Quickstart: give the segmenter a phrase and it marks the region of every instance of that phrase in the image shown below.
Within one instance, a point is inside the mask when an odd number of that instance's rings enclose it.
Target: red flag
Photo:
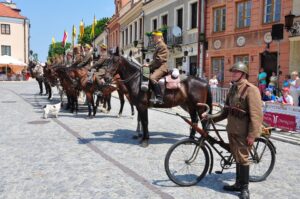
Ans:
[[[68,37],[68,34],[65,30],[64,33],[62,43],[62,47],[65,47]]]

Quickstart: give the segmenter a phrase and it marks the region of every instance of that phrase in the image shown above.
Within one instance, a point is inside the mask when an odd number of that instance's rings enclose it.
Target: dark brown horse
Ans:
[[[140,66],[130,61],[126,58],[119,55],[118,51],[112,56],[108,62],[109,64],[106,75],[106,78],[112,80],[112,78],[115,74],[119,74],[124,84],[128,90],[130,97],[131,101],[136,107],[138,111],[138,118],[141,122],[143,133],[141,141],[141,145],[144,147],[148,146],[149,135],[148,126],[148,109],[151,105],[149,100],[151,96],[150,92],[146,92],[142,91],[140,87],[141,83],[141,71]],[[206,103],[211,106],[212,101],[209,86],[206,81],[191,76],[181,81],[181,86],[176,90],[166,90],[163,99],[165,104],[159,105],[154,105],[154,107],[163,108],[170,108],[179,105],[189,112],[193,123],[198,123],[198,117],[200,118],[201,114],[205,111],[197,107],[197,103]],[[191,131],[191,136],[195,136],[195,131]]]

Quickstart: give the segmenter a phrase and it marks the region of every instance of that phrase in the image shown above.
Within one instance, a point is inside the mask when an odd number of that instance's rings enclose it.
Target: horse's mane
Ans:
[[[119,56],[122,58],[130,65],[134,66],[135,68],[140,70],[140,69],[142,66],[142,64],[137,61],[134,57],[123,56]]]

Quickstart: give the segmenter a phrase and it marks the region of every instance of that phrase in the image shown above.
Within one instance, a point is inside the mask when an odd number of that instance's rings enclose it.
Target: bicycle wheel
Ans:
[[[209,164],[209,156],[207,150],[204,146],[200,146],[199,142],[192,139],[185,139],[174,144],[168,151],[165,158],[165,170],[168,176],[172,181],[178,185],[183,186],[191,186],[196,184],[204,177],[208,170]]]
[[[260,137],[255,140],[253,147],[249,156],[250,165],[249,180],[251,182],[259,182],[264,180],[269,176],[273,169],[275,164],[275,160],[276,158],[274,149],[270,142],[272,142],[271,141],[265,138]]]

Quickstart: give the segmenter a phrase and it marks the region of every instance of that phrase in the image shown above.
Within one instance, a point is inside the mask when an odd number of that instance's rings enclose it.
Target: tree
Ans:
[[[97,20],[97,23],[95,27],[95,38],[91,38],[91,35],[92,25],[85,26],[83,38],[82,37],[81,41],[78,33],[78,43],[85,44],[92,44],[92,41],[104,31],[106,25],[110,18],[109,18],[106,17],[99,20]]]
[[[57,42],[54,44],[49,45],[48,56],[48,58],[53,57],[56,55],[64,55],[65,50],[69,48],[70,48],[71,44],[72,43],[67,42],[65,48],[62,47],[62,42]]]

